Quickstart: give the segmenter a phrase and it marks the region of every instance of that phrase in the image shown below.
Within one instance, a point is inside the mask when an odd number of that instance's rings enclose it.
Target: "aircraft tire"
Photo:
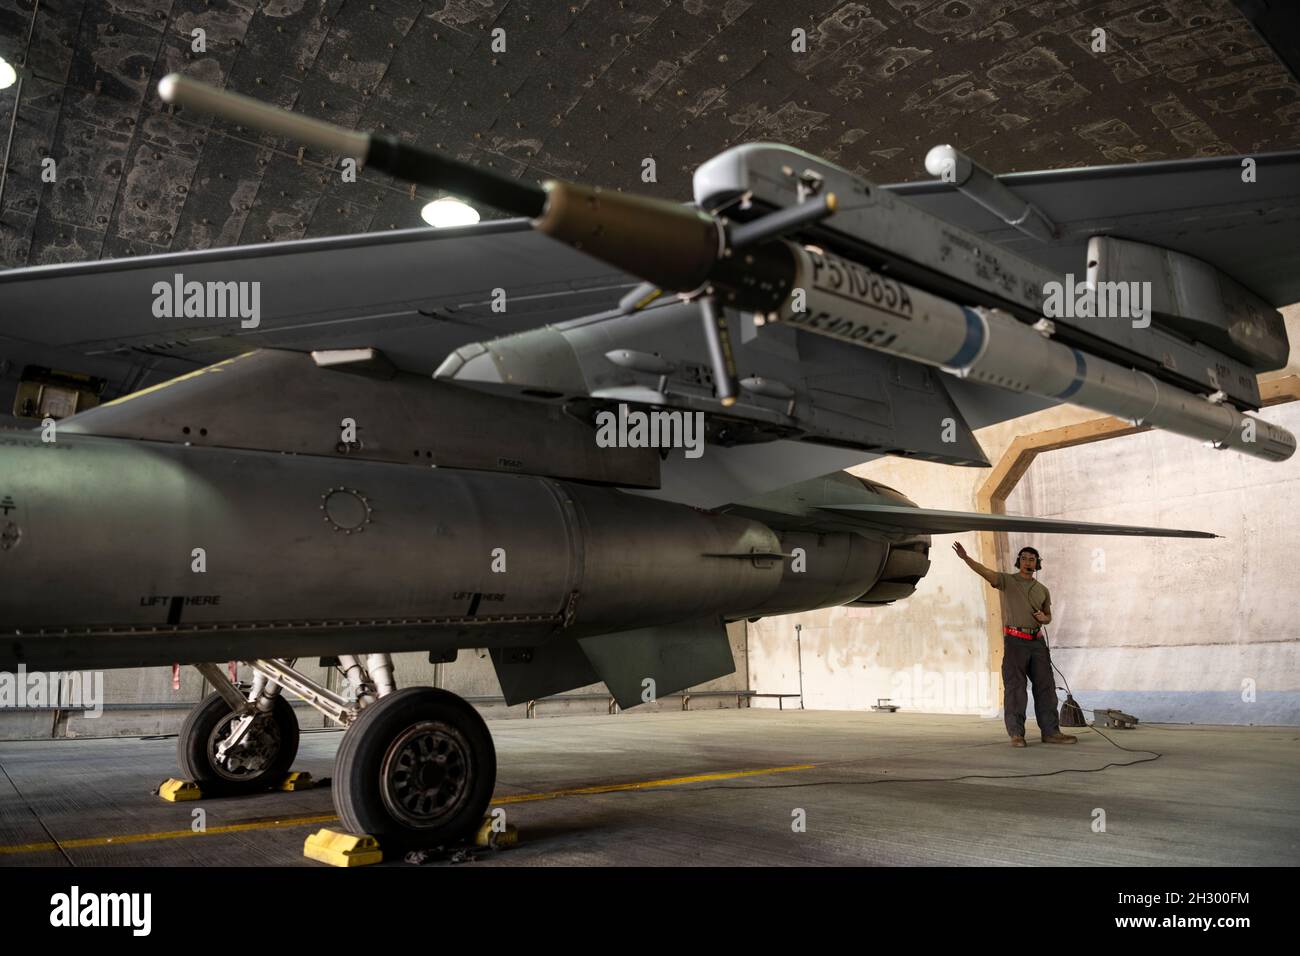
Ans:
[[[215,748],[235,714],[219,694],[213,692],[192,710],[182,726],[178,738],[178,762],[182,771],[208,795],[237,795],[267,790],[278,785],[288,773],[297,754],[299,742],[299,727],[293,708],[283,696],[278,696],[271,712],[258,718],[258,724],[249,732],[258,735],[253,741],[254,753],[237,761],[243,766],[220,765],[216,762]]]
[[[385,852],[443,847],[472,836],[481,825],[495,786],[496,757],[491,735],[481,716],[467,701],[442,689],[417,687],[397,691],[364,708],[346,732],[338,751],[332,797],[345,832],[373,835]]]

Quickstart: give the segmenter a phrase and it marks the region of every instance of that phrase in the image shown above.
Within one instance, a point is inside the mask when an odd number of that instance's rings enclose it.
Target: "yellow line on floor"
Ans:
[[[203,830],[186,830],[164,831],[153,833],[70,839],[59,843],[43,842],[6,846],[0,846],[0,855],[52,851],[60,848],[67,849],[130,844],[161,840],[178,839],[259,830],[282,828],[337,821],[337,815],[325,814],[277,820],[264,820],[210,827]]]
[[[292,827],[336,822],[338,818],[332,814],[255,821],[211,827],[198,831],[190,829],[138,834],[70,839],[57,844],[51,841],[4,846],[0,846],[0,856],[94,847],[110,846]],[[509,795],[492,801],[492,806],[555,799],[565,797],[640,790],[812,769],[814,764],[795,765],[749,770],[711,773],[628,783],[600,785],[536,793]]]
[[[510,795],[493,801],[493,805],[509,804],[551,799],[568,796],[608,793],[731,779],[749,776],[813,769],[814,763],[741,771],[712,773],[621,784],[600,785],[531,794]]]

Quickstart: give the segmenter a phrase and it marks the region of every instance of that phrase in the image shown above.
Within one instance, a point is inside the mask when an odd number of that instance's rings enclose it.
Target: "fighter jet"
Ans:
[[[964,467],[989,466],[972,430],[1065,400],[1270,461],[1291,456],[1295,438],[1260,418],[1257,373],[1283,366],[1289,345],[1277,306],[1300,299],[1300,153],[1257,156],[1247,185],[1239,157],[994,177],[951,148],[931,153],[934,182],[883,188],[788,145],[747,143],[705,162],[695,174],[693,203],[680,204],[555,181],[535,187],[390,139],[331,126],[174,75],[159,86],[168,103],[217,114],[522,217],[442,230],[415,230],[0,272],[0,327],[17,429],[0,434],[0,669],[80,669],[195,664],[216,689],[186,720],[177,745],[182,771],[209,793],[248,793],[277,785],[297,754],[298,728],[285,689],[344,727],[332,792],[344,829],[374,835],[386,849],[447,844],[478,828],[492,795],[497,760],[487,726],[469,703],[442,689],[398,686],[391,655],[414,650],[448,662],[465,648],[487,648],[510,705],[602,681],[624,708],[733,672],[726,623],[837,605],[873,607],[908,598],[929,568],[930,535],[973,530],[1214,537],[1213,533],[923,509],[900,492],[841,470],[887,454]],[[355,694],[341,695],[294,668],[302,657],[325,658],[346,674]],[[254,682],[237,686],[216,662],[250,662]]]

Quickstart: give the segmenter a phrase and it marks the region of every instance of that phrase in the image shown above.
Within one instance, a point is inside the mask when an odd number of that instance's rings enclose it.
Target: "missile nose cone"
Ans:
[[[551,327],[541,327],[486,343],[473,343],[457,349],[447,357],[434,373],[434,379],[500,392],[526,392],[535,397],[558,397],[562,395],[588,395],[589,390],[580,362],[572,346],[561,332]]]
[[[489,350],[481,343],[473,343],[450,353],[434,373],[434,378],[438,380],[452,380],[469,381],[498,384],[502,382],[501,374]]]

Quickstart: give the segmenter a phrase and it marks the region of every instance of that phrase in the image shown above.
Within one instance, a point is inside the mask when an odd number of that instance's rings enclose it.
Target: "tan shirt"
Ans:
[[[1036,628],[1042,625],[1033,616],[1033,611],[1038,610],[1050,614],[1050,592],[1047,587],[1034,579],[1027,581],[1017,573],[997,572],[998,583],[994,586],[1001,591],[1001,599],[1003,619],[1004,624],[1018,628]]]

